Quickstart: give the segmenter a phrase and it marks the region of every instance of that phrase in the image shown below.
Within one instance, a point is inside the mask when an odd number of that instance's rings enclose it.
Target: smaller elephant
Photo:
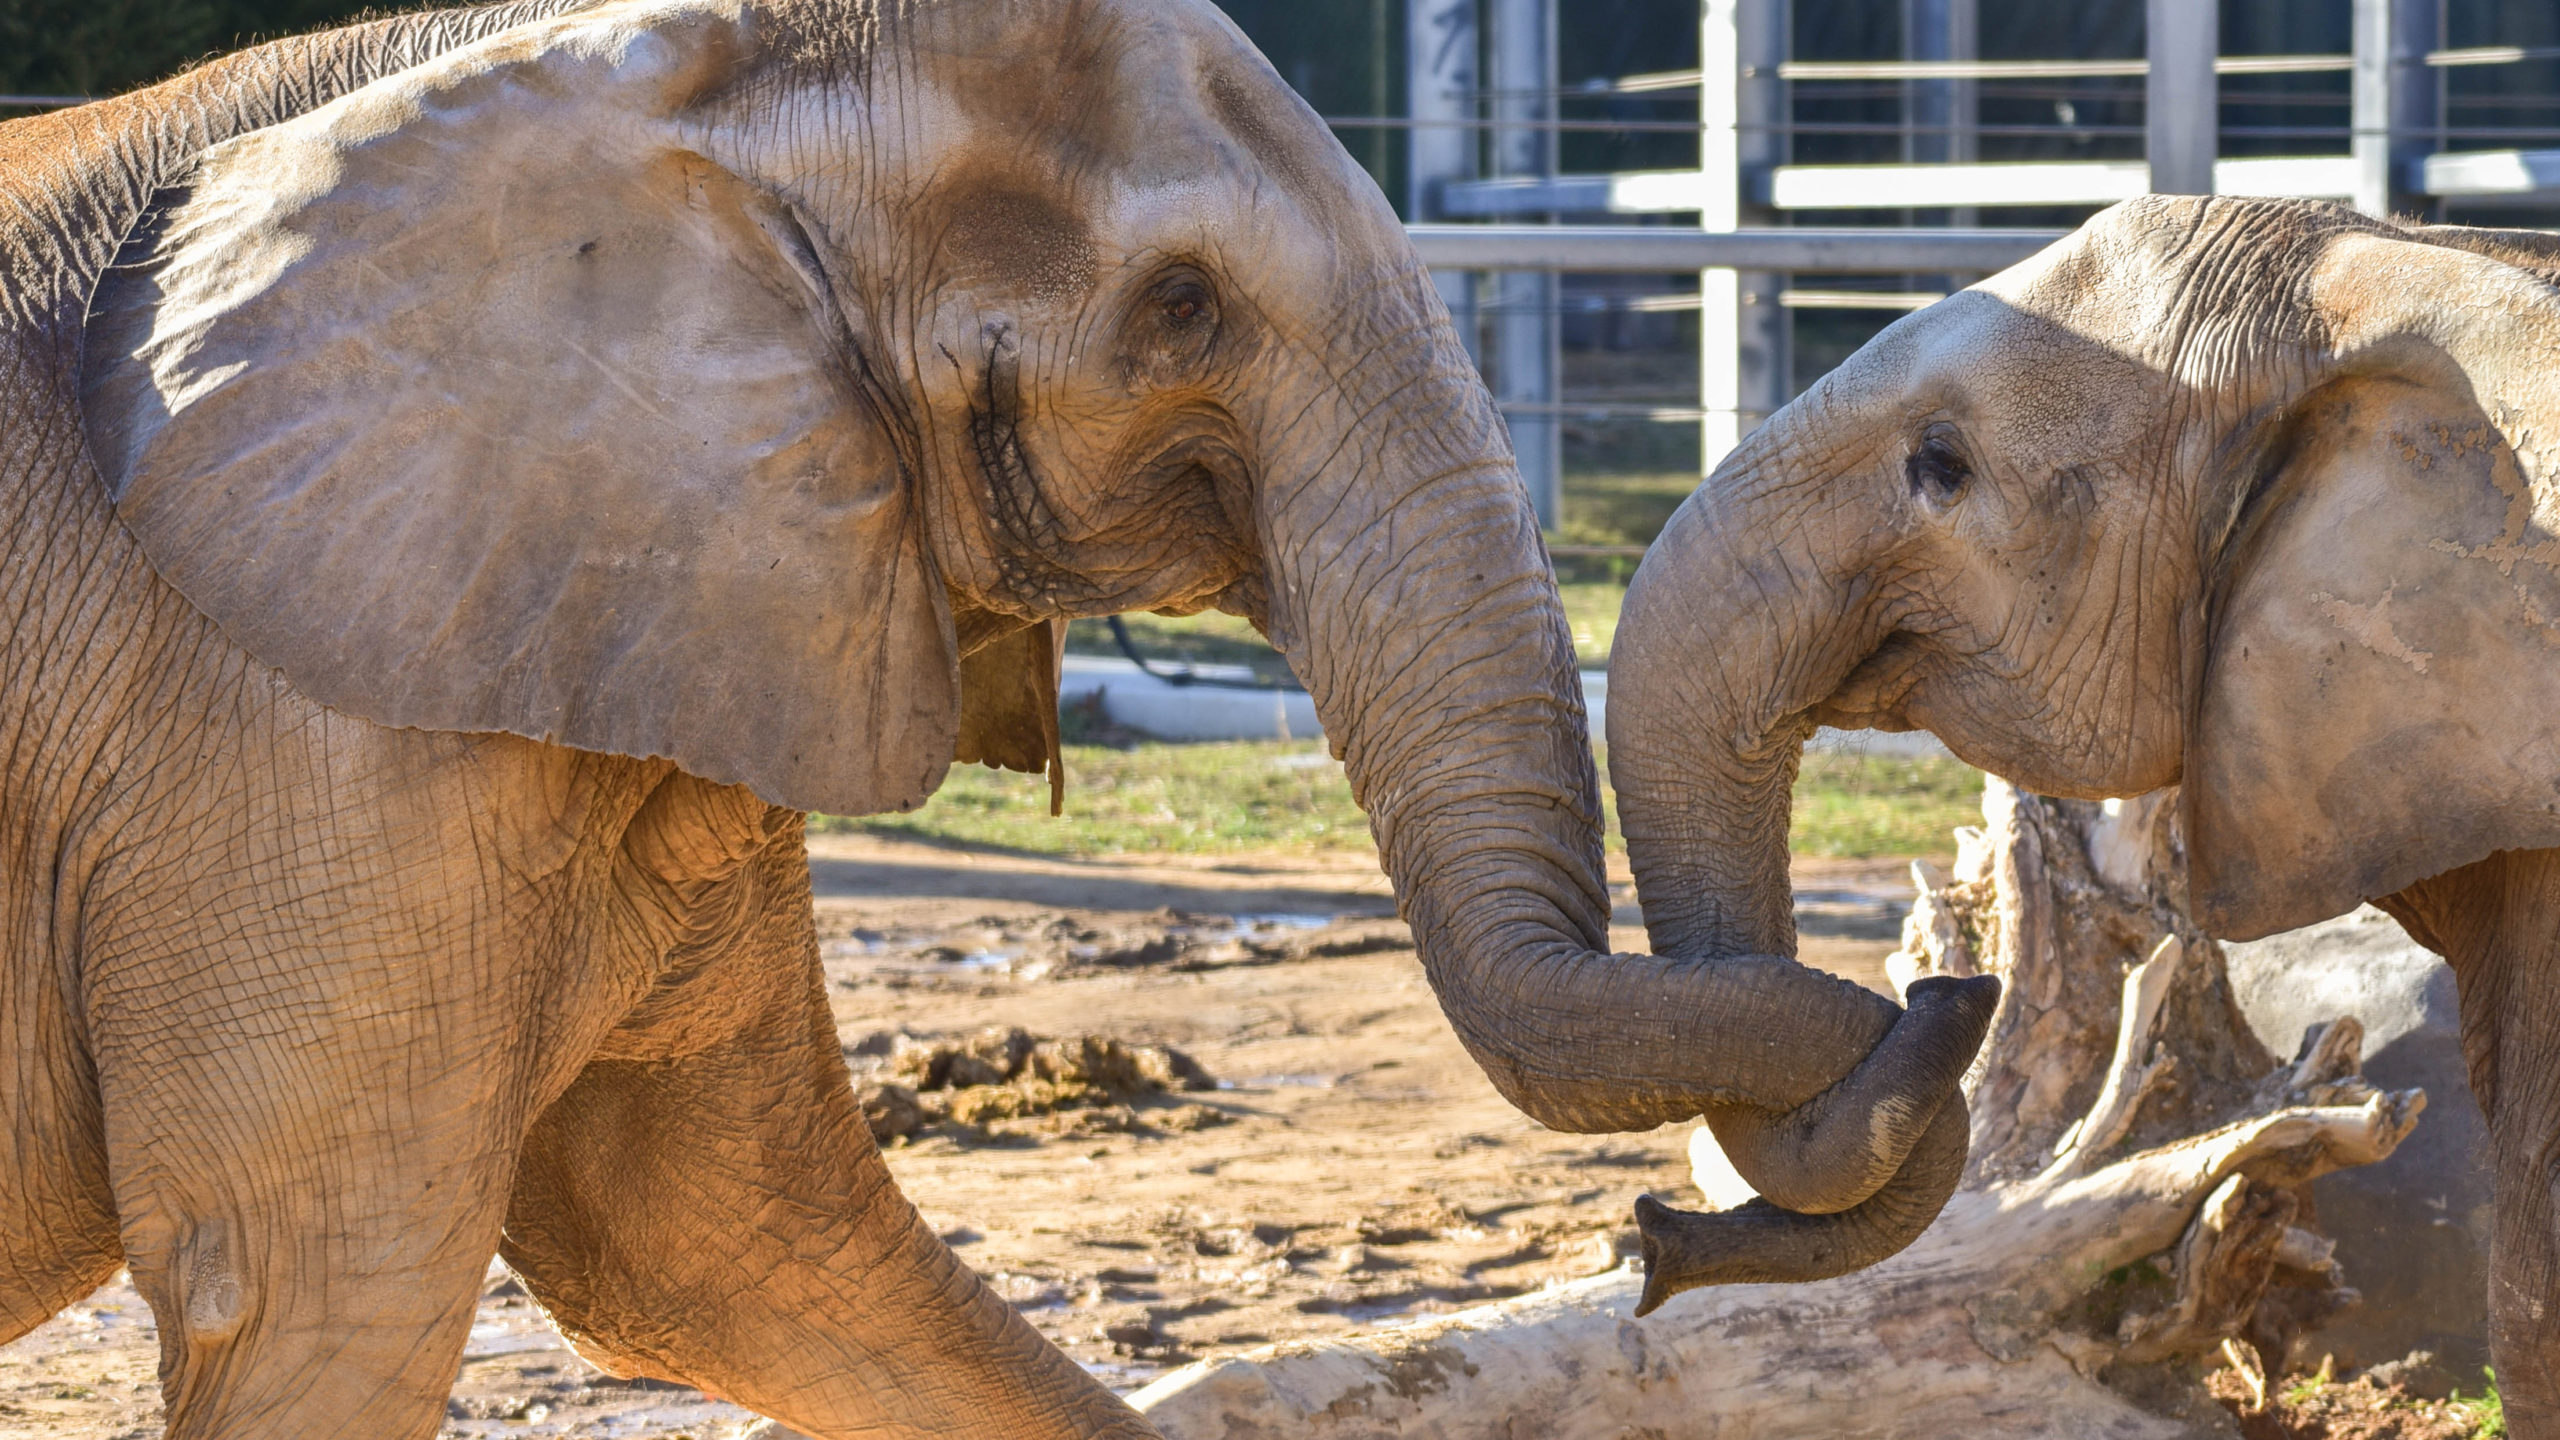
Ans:
[[[1685,503],[1639,570],[1618,634],[1609,715],[1611,772],[1650,937],[1665,955],[1786,950],[1792,939],[1783,835],[1800,742],[1816,725],[1934,731],[1962,758],[2046,794],[2094,799],[2179,784],[2195,917],[2216,936],[2254,939],[2376,902],[2455,967],[2472,1084],[2487,1113],[2498,1189],[2491,1309],[2499,1382],[2518,1435],[2560,1435],[2560,245],[2549,236],[2386,223],[2318,202],[2150,197],[2113,208],[2038,256],[1890,327],[1746,441]]]

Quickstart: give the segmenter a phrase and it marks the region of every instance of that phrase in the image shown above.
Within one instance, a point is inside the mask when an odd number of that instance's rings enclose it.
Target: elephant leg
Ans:
[[[76,1026],[71,1021],[58,973],[48,967],[13,963],[0,978],[0,1051],[12,1059],[0,1072],[0,1205],[0,1344],[17,1338],[108,1281],[122,1262],[114,1204],[108,1181],[97,1094]]]
[[[504,1214],[506,1150],[461,1116],[424,1114],[410,1095],[329,1084],[324,1055],[298,1054],[308,1043],[192,1052],[175,1047],[118,1063],[153,1068],[170,1091],[226,1096],[220,1112],[126,1111],[109,1102],[110,1148],[128,1265],[158,1321],[168,1440],[311,1440],[348,1435],[417,1440],[436,1434]],[[384,1049],[380,1065],[400,1072],[410,1056]]]
[[[2473,1088],[2488,1120],[2496,1203],[2489,1272],[2490,1339],[2510,1433],[2526,1440],[2560,1437],[2560,850],[2502,853],[2415,885],[2381,902],[2422,943],[2446,956],[2459,981],[2463,1038]]]
[[[520,1161],[501,1252],[582,1352],[612,1370],[693,1384],[821,1438],[910,1434],[1057,1437],[1152,1436],[1152,1429],[998,1299],[925,1224],[897,1188],[856,1107],[823,988],[808,917],[805,864],[796,837],[773,853],[765,915],[722,961],[667,996],[619,1039],[626,1058],[598,1058],[534,1124]],[[650,1055],[671,1034],[687,1054]],[[721,1016],[717,1034],[705,1034],[703,1016]]]
[[[533,1062],[511,1035],[502,984],[474,963],[467,936],[443,950],[425,938],[450,927],[441,891],[391,875],[379,890],[353,883],[309,907],[269,892],[263,905],[201,913],[187,932],[144,939],[114,920],[90,964],[87,1010],[99,1077],[108,1170],[127,1264],[158,1321],[168,1440],[427,1439],[439,1428],[488,1260],[495,1250]]]

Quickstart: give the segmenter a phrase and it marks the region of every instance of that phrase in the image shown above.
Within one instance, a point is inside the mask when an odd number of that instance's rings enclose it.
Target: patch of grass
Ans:
[[[1282,849],[1365,852],[1372,845],[1365,817],[1352,800],[1345,774],[1317,741],[1146,744],[1124,749],[1092,745],[1066,746],[1066,814],[1053,820],[1048,814],[1048,784],[1040,777],[955,764],[941,790],[916,813],[858,818],[812,817],[813,830],[847,830],[1048,855],[1079,856]]]
[[[1982,772],[1951,757],[1907,757],[1843,753],[1806,754],[1795,789],[1789,840],[1795,853],[1850,858],[1951,853],[1951,829],[1981,822]]]
[[[949,844],[1061,856],[1285,850],[1364,853],[1372,846],[1365,816],[1352,801],[1346,776],[1318,741],[1067,746],[1066,815],[1050,818],[1044,778],[956,765],[938,795],[913,814],[855,818],[812,816],[813,831],[870,833]],[[1981,773],[1950,759],[1808,754],[1796,790],[1791,842],[1798,853],[1851,858],[1947,854],[1952,827],[1978,822]],[[1622,850],[1612,799],[1607,808],[1609,846]]]
[[[1562,584],[1559,588],[1579,665],[1587,669],[1605,669],[1608,663],[1626,591],[1624,582],[1603,581]]]
[[[1564,482],[1562,521],[1551,537],[1553,543],[1579,545],[1650,545],[1671,515],[1701,482],[1694,469],[1662,469],[1617,473],[1568,473]]]
[[[2494,1369],[2484,1369],[2483,1373],[2488,1383],[2483,1395],[2466,1399],[2458,1389],[2451,1397],[2454,1403],[2463,1407],[2474,1425],[2470,1440],[2502,1440],[2509,1434],[2503,1415],[2503,1402],[2497,1386]]]

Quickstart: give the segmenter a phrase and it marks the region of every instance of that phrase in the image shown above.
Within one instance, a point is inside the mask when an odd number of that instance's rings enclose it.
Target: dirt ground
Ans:
[[[1631,1203],[1642,1192],[1691,1206],[1683,1126],[1640,1135],[1584,1136],[1545,1131],[1501,1100],[1456,1044],[1417,965],[1382,878],[1367,859],[1276,856],[1130,862],[1014,858],[848,836],[811,837],[821,945],[842,1037],[858,1074],[889,1076],[899,1047],[1011,1025],[1039,1037],[1101,1036],[1177,1049],[1203,1067],[1215,1086],[972,1126],[941,1123],[886,1149],[900,1183],[951,1244],[1045,1333],[1118,1390],[1134,1389],[1176,1364],[1268,1341],[1384,1326],[1612,1268],[1632,1251]],[[571,1354],[504,1269],[494,1266],[449,1407],[445,1436],[561,1436],[711,1440],[786,1434],[692,1390],[610,1378]],[[157,1437],[156,1335],[147,1306],[120,1280],[0,1352],[0,1437]],[[1902,863],[1805,860],[1796,870],[1804,959],[1877,986],[1911,892]],[[1644,948],[1631,893],[1619,874],[1616,947]]]

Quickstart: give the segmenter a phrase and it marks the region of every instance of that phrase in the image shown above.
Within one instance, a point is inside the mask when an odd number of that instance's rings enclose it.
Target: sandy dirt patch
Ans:
[[[1612,1268],[1633,1251],[1629,1207],[1642,1192],[1690,1206],[1683,1125],[1641,1135],[1583,1136],[1546,1131],[1502,1101],[1454,1041],[1415,959],[1384,880],[1365,857],[1258,856],[1086,862],[991,855],[852,836],[812,837],[821,946],[841,1035],[857,1073],[886,1078],[896,1046],[1016,1026],[1039,1038],[1097,1036],[1176,1049],[1203,1066],[1216,1088],[1131,1094],[1050,1114],[935,1126],[885,1151],[903,1187],[947,1239],[1040,1329],[1115,1388],[1129,1390],[1184,1361],[1261,1343],[1397,1323]],[[729,1440],[762,1431],[753,1416],[684,1388],[613,1380],[571,1354],[510,1276],[493,1268],[449,1407],[445,1435]],[[120,1280],[0,1351],[0,1437],[157,1437],[156,1335],[147,1306]],[[1911,892],[1897,862],[1800,861],[1796,877],[1805,959],[1876,986]],[[1631,891],[1617,875],[1616,947],[1644,948]]]

